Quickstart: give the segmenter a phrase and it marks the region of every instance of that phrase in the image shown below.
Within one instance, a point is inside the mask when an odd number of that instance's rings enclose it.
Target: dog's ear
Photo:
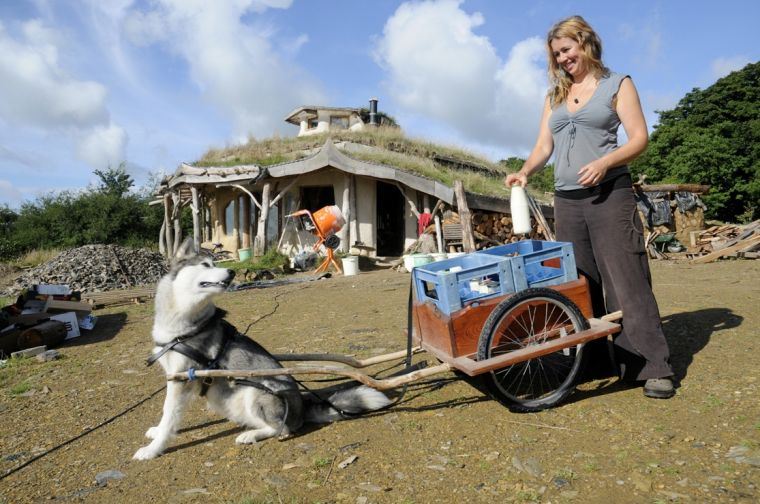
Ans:
[[[178,261],[197,254],[194,247],[194,240],[191,238],[186,238],[177,250],[173,258],[174,261]]]

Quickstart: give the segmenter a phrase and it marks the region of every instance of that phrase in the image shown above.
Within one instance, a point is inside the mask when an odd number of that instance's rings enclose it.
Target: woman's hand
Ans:
[[[512,173],[508,174],[505,180],[505,186],[509,189],[516,183],[525,188],[527,184],[527,176],[521,172]]]
[[[580,168],[578,173],[579,175],[578,184],[588,187],[595,186],[602,182],[608,170],[608,166],[600,160],[596,160]]]

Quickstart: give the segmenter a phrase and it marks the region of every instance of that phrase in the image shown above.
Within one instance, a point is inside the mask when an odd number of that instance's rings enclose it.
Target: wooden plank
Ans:
[[[583,343],[619,332],[622,327],[618,324],[598,319],[589,319],[590,329],[562,338],[557,338],[542,344],[530,346],[522,349],[510,352],[482,361],[477,361],[470,357],[457,357],[449,362],[457,369],[470,376],[475,376],[509,366],[514,364],[532,359]]]
[[[692,264],[699,264],[711,262],[721,257],[729,255],[756,243],[760,243],[760,234],[756,235],[741,241],[733,245],[697,258],[689,262]]]
[[[468,206],[463,184],[461,180],[456,180],[454,183],[454,190],[456,197],[456,201],[463,230],[462,234],[464,251],[468,253],[475,251],[475,242],[473,232],[471,214]]]
[[[194,250],[197,254],[200,250],[201,238],[201,221],[200,217],[201,209],[199,194],[196,186],[191,186],[190,188],[192,196],[192,210],[193,232]]]
[[[710,188],[710,185],[690,184],[661,184],[645,185],[636,183],[635,185],[639,186],[643,192],[673,192],[675,191],[690,192],[698,194],[703,194],[709,192]]]

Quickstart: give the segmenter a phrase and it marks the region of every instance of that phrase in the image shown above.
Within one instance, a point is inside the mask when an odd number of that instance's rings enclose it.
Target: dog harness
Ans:
[[[226,311],[217,308],[214,314],[200,327],[192,333],[180,336],[163,345],[160,351],[152,354],[146,359],[146,365],[151,366],[165,354],[170,351],[174,351],[179,353],[198,363],[206,369],[219,369],[218,360],[224,353],[227,345],[232,336],[236,333],[236,329],[230,324],[223,319],[226,315]],[[189,345],[185,342],[203,333],[218,321],[222,322],[222,341],[219,351],[216,356],[210,357],[203,352]],[[203,380],[200,395],[204,397],[213,379],[214,378],[207,378]]]
[[[146,360],[146,366],[151,366],[169,351],[175,351],[198,363],[207,370],[221,369],[218,362],[223,355],[229,342],[238,330],[232,325],[223,319],[228,312],[217,307],[215,313],[200,327],[192,333],[180,336],[161,346],[161,350],[150,355]],[[215,357],[210,357],[203,352],[189,345],[185,342],[201,334],[218,321],[222,323],[222,341],[219,351]],[[282,431],[286,423],[289,412],[289,405],[286,397],[287,391],[283,392],[273,390],[262,383],[249,378],[236,378],[231,380],[236,386],[246,386],[255,388],[279,398],[283,401],[285,410],[284,417],[278,431]],[[337,412],[342,418],[351,418],[359,415],[348,413],[310,390],[301,382],[291,377],[297,384],[317,400],[317,402],[326,404]],[[213,377],[205,377],[201,384],[200,396],[204,397],[213,381]],[[189,368],[188,374],[191,381],[195,379],[195,368]]]
[[[224,320],[227,312],[221,309],[217,308],[214,314],[200,327],[192,333],[180,336],[161,346],[161,350],[150,355],[146,360],[146,365],[151,366],[169,351],[175,351],[198,363],[206,370],[220,369],[218,361],[225,351],[228,343],[237,332],[234,326]],[[203,333],[218,321],[222,323],[222,341],[219,351],[215,357],[211,357],[184,342]],[[282,396],[279,392],[273,390],[262,383],[249,379],[237,378],[231,381],[236,385],[253,387],[276,396]],[[205,396],[213,380],[213,377],[206,377],[202,382],[200,395]],[[192,378],[194,375],[195,369],[191,368],[187,370]]]

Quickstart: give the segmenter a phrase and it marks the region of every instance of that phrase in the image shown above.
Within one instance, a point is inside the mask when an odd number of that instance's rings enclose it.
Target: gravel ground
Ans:
[[[757,364],[760,286],[760,261],[728,261],[696,266],[678,262],[653,262],[655,287],[680,384],[677,396],[667,401],[646,399],[640,390],[612,379],[587,380],[569,400],[554,409],[534,414],[514,414],[453,374],[411,386],[402,403],[385,412],[307,430],[284,442],[269,440],[254,446],[237,446],[233,441],[241,429],[206,410],[200,400],[191,404],[182,429],[165,456],[143,463],[130,458],[146,441],[143,434],[161,415],[163,381],[158,368],[145,368],[153,306],[141,305],[101,310],[95,331],[59,349],[64,358],[52,362],[22,361],[0,370],[0,467],[1,475],[79,435],[85,434],[0,480],[0,503],[50,501],[85,502],[338,502],[342,503],[401,502],[757,502],[760,498],[760,378]],[[273,352],[331,351],[363,357],[403,349],[408,275],[382,271],[321,281],[225,294],[218,304],[229,311],[229,320],[243,330],[252,323],[248,334]],[[84,433],[132,406],[138,405],[99,429]]]

